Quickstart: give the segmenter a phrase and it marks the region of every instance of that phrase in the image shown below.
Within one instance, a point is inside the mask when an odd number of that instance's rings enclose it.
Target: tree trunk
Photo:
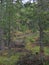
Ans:
[[[39,26],[39,37],[40,35],[39,39],[40,49],[40,59],[43,64],[44,62],[44,50],[43,39],[43,31],[41,23]]]
[[[11,54],[11,32],[10,34],[11,30],[11,23],[13,19],[11,18],[13,17],[12,13],[12,9],[11,9],[13,5],[12,6],[13,0],[7,0],[6,3],[7,1],[6,10],[7,15],[5,16],[7,16],[8,28],[8,56],[12,55]]]
[[[3,54],[4,48],[4,43],[3,34],[4,30],[2,24],[4,23],[3,18],[4,20],[4,5],[3,7],[4,1],[2,0],[0,2],[0,50]]]

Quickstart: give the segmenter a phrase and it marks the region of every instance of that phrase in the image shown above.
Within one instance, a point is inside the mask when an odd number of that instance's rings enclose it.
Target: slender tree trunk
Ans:
[[[3,53],[4,49],[4,43],[3,39],[4,41],[3,36],[3,32],[4,32],[2,23],[4,23],[3,19],[4,15],[4,10],[3,12],[4,8],[4,5],[3,7],[4,1],[2,0],[0,2],[0,49]]]
[[[12,16],[13,18],[12,13],[12,8],[11,10],[12,6],[13,0],[8,0],[6,1],[7,3],[6,7],[7,15],[8,27],[8,56],[12,55],[11,54],[11,34],[10,31],[11,33],[11,28]]]
[[[44,6],[43,1],[44,0],[38,0],[38,13],[37,11],[38,15],[39,23],[38,21],[39,31],[39,38],[40,50],[40,58],[42,63],[44,63],[44,59],[43,61],[44,55],[44,51],[43,38],[43,29],[44,31],[43,26],[42,24],[43,20],[41,15],[43,14],[40,14],[44,12],[44,11],[43,7],[44,8],[43,4]]]
[[[43,32],[42,23],[41,25],[39,21],[39,34],[40,38],[39,36],[40,48],[40,52],[43,52],[44,50],[43,39]]]
[[[42,39],[43,41],[43,31],[41,27],[39,25],[40,31],[39,32],[40,36],[39,34],[40,37],[39,38],[40,50],[40,59],[43,64],[44,62],[44,47]]]

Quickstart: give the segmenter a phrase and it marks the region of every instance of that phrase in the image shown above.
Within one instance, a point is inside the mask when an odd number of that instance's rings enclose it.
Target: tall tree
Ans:
[[[5,13],[4,6],[5,0],[0,0],[0,50],[4,50],[4,42],[2,41],[4,41],[3,37],[5,37],[3,35],[4,31],[3,27],[5,26],[3,26],[4,20],[4,11]]]
[[[48,13],[47,8],[47,4],[49,3],[45,3],[48,1],[44,0],[46,1],[42,0],[37,0],[37,16],[38,14],[37,18],[39,29],[39,34],[40,38],[39,36],[40,49],[40,54],[42,62],[43,62],[43,58],[44,48],[43,37],[44,39],[44,29],[45,31],[48,27],[49,29],[49,25],[47,28],[48,23],[49,24],[48,20],[49,21],[47,18],[48,18],[48,14],[46,13]]]
[[[9,53],[10,55],[11,46],[10,48],[11,40],[11,29],[12,25],[11,24],[13,21],[13,0],[6,0],[6,21],[7,25],[6,23],[7,27],[7,32],[8,30],[7,34],[7,38],[8,44]]]

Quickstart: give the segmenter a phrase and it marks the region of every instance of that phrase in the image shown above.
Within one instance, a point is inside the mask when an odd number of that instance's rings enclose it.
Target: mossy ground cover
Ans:
[[[9,57],[4,56],[0,56],[0,65],[3,65],[1,64],[6,65],[14,65],[15,63],[16,62],[17,62],[20,56],[26,54],[24,53],[16,53],[16,54]],[[30,49],[33,53],[38,52],[39,52],[39,48],[41,48],[39,46],[35,46],[35,47],[31,49],[29,47],[29,51]],[[48,47],[44,47],[45,54],[48,55],[49,55],[49,48]]]
[[[33,53],[41,51],[40,50],[40,46],[31,47],[28,43],[27,49],[32,51]],[[45,55],[49,55],[49,47],[44,47],[44,51]]]
[[[14,64],[18,59],[20,55],[20,54],[17,53],[17,54],[10,56],[9,58],[4,56],[0,56],[0,65],[3,65],[1,64],[6,65],[14,65]]]
[[[22,56],[25,55],[25,51],[23,54],[23,52],[19,53],[21,52],[17,52],[14,56],[14,54],[9,57],[7,56],[0,56],[0,65],[15,65],[15,63],[20,59],[18,58]]]
[[[0,56],[0,65],[15,65],[15,62],[17,62],[20,56],[26,54],[24,52],[22,53],[16,53],[16,54],[9,57],[5,56]],[[40,36],[37,34],[33,34],[35,35],[29,36],[26,38],[26,47],[25,48],[31,51],[33,52],[31,53],[39,52],[40,50],[40,46],[35,46],[33,47],[32,45],[34,41],[35,43],[35,40]],[[44,51],[45,55],[49,55],[49,47],[45,46],[44,49]]]

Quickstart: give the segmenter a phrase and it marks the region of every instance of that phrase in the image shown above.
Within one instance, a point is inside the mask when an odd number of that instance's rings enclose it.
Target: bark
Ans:
[[[43,39],[43,29],[41,24],[39,24],[39,37],[40,35],[39,39],[40,49],[40,57],[41,63],[44,63],[44,50]],[[40,23],[40,22],[39,21],[39,23]]]
[[[0,3],[0,47],[1,55],[4,50],[4,41],[3,36],[4,38],[3,32],[4,34],[3,26],[2,26],[4,15],[4,10],[3,12],[4,8],[3,6],[4,2],[5,1],[1,0]]]
[[[13,0],[7,0],[6,3],[7,1],[6,9],[6,13],[8,25],[8,56],[12,55],[11,54],[11,34],[10,31],[11,33],[11,28],[12,16],[12,12],[11,8],[12,6]]]

